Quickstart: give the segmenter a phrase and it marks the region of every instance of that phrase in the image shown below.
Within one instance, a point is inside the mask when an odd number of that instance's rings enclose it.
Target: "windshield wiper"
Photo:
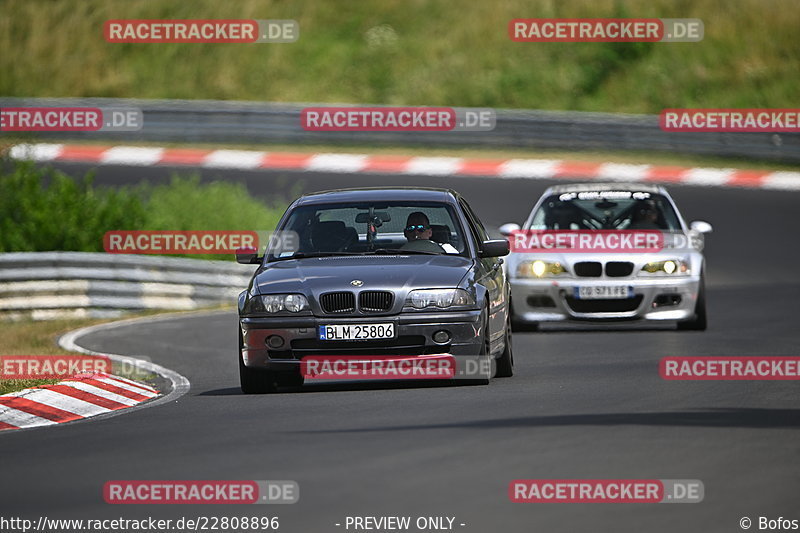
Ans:
[[[309,258],[311,258],[338,256],[354,256],[363,255],[362,253],[341,251],[339,252],[295,252],[292,256],[278,257],[274,257],[268,262],[277,261]]]
[[[312,258],[339,256],[355,256],[378,255],[390,255],[394,254],[401,255],[409,255],[413,254],[424,255],[443,255],[442,253],[416,250],[408,250],[392,248],[393,249],[381,248],[373,251],[355,252],[297,252],[290,256],[280,257],[274,257],[267,262]]]
[[[370,253],[377,255],[388,255],[392,254],[405,255],[413,254],[432,255],[442,255],[442,253],[438,252],[415,250],[410,250],[394,248],[386,249],[388,248],[381,248],[373,251]]]

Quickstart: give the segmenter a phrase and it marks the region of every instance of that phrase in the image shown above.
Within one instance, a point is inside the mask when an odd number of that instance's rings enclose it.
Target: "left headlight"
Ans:
[[[663,260],[665,261],[650,262],[644,265],[641,270],[641,274],[646,275],[650,274],[659,275],[686,275],[690,274],[690,267],[688,262],[676,259]]]
[[[463,289],[422,289],[410,291],[407,300],[407,304],[417,309],[423,309],[429,307],[435,307],[442,308],[472,306],[475,305],[475,300],[472,295]]]
[[[260,295],[250,298],[246,305],[244,310],[245,314],[256,313],[269,313],[271,314],[283,312],[298,313],[310,308],[307,299],[302,294],[273,294],[271,295]]]
[[[519,264],[516,271],[517,277],[525,278],[534,277],[538,278],[561,275],[567,272],[564,266],[558,262],[552,262],[540,260],[536,260],[532,261],[524,261]]]

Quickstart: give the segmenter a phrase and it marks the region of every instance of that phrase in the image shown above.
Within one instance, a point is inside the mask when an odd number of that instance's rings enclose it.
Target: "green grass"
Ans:
[[[268,205],[251,196],[243,184],[220,181],[201,183],[197,175],[181,176],[175,174],[169,182],[155,185],[146,182],[135,187],[94,187],[91,174],[76,180],[55,169],[37,166],[31,162],[0,161],[0,252],[48,251],[53,250],[103,252],[103,236],[107,231],[118,230],[188,231],[193,230],[273,231],[284,209],[275,205]],[[193,258],[233,260],[231,255],[193,255]]]
[[[276,205],[267,205],[251,196],[243,184],[220,181],[214,181],[201,184],[199,176],[190,174],[188,178],[175,175],[169,183],[152,186],[147,184],[139,188],[145,200],[145,217],[141,227],[136,229],[159,231],[219,230],[242,231],[272,231],[276,226],[285,209]],[[232,255],[207,254],[192,256],[206,259],[233,260]]]
[[[67,319],[65,320],[43,321],[0,321],[0,353],[5,356],[14,355],[61,355],[67,353],[57,345],[56,340],[59,335],[71,330],[103,322],[102,320],[92,319]],[[4,394],[27,388],[58,383],[60,379],[0,379],[0,394]],[[0,364],[2,364],[2,356],[0,356]]]
[[[795,107],[800,59],[800,12],[794,0],[576,0],[500,0],[471,2],[452,0],[265,1],[261,0],[163,0],[92,1],[6,0],[0,20],[0,96],[85,96],[361,103],[474,106],[656,113],[667,107]],[[506,35],[509,19],[529,17],[636,17],[701,18],[705,24],[705,39],[699,43],[514,43]],[[300,40],[290,44],[108,44],[102,37],[103,21],[112,18],[217,18],[296,19],[300,24]]]
[[[85,327],[108,322],[106,319],[63,319],[48,321],[35,321],[27,319],[19,321],[12,321],[0,320],[0,365],[3,356],[22,355],[61,355],[75,352],[68,352],[60,348],[57,344],[58,337],[66,332]],[[28,388],[58,383],[60,379],[28,379],[24,380],[10,379],[0,379],[0,395]],[[115,375],[146,382],[151,382],[156,378],[154,374],[127,367],[124,368],[117,363],[113,363],[112,368]],[[151,316],[161,312],[149,310],[133,313],[129,317]]]
[[[18,391],[29,388],[55,384],[59,382],[59,379],[2,379],[0,382],[0,395]]]

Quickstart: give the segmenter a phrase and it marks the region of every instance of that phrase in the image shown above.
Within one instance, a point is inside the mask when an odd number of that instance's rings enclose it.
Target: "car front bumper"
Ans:
[[[517,278],[511,280],[514,320],[520,322],[629,320],[684,320],[693,318],[700,281],[699,277],[685,276],[670,278],[639,278],[613,279],[603,278],[558,280],[551,278],[539,279]],[[596,300],[575,298],[575,288],[591,286],[628,286],[633,288],[633,298]]]
[[[313,316],[241,317],[239,321],[242,338],[242,358],[246,367],[278,371],[291,371],[298,368],[303,357],[321,355],[361,356],[380,357],[449,354],[457,357],[480,355],[482,347],[481,310],[428,313],[404,313],[392,316],[371,316],[322,318]],[[367,341],[319,341],[318,326],[341,324],[375,324],[394,323],[396,333],[394,339]],[[434,333],[444,330],[450,333],[450,342],[438,343],[433,340]],[[279,337],[283,342],[281,346],[276,346],[277,341],[272,337]],[[268,346],[268,339],[272,341]]]

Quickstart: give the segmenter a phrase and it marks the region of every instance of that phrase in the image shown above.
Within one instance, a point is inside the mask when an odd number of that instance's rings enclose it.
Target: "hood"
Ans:
[[[357,292],[363,290],[393,290],[401,299],[410,290],[420,288],[455,288],[470,270],[473,264],[472,260],[459,256],[437,255],[405,255],[401,256],[337,256],[278,261],[270,263],[255,275],[254,284],[260,294],[297,292],[314,297],[326,292],[346,290]],[[355,279],[364,283],[358,287],[350,283]]]

